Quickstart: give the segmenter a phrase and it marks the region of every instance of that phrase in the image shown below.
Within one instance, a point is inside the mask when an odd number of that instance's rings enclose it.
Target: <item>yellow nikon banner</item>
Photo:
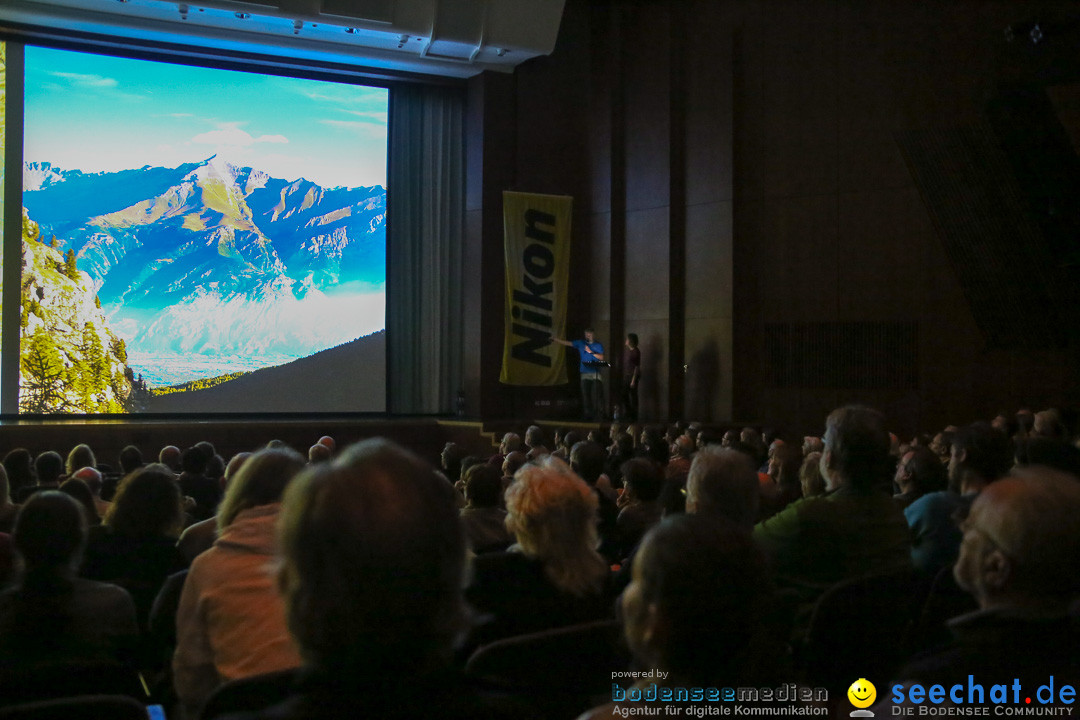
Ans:
[[[522,386],[540,386],[566,384],[567,378],[564,347],[550,342],[550,337],[564,337],[568,283],[572,197],[503,192],[504,214],[506,296],[504,350],[500,383]]]

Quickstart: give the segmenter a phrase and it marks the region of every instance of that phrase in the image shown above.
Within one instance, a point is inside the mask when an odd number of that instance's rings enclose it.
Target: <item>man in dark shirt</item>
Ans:
[[[626,422],[636,422],[638,418],[638,385],[640,374],[641,354],[638,345],[638,334],[628,332],[624,345],[622,368],[623,368],[623,397],[625,413],[624,418]]]

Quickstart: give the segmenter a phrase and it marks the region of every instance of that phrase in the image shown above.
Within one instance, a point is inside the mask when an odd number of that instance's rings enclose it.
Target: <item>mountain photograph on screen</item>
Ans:
[[[387,93],[385,89],[27,47],[26,66],[20,411],[31,413],[103,413],[384,411],[385,403],[386,162]]]

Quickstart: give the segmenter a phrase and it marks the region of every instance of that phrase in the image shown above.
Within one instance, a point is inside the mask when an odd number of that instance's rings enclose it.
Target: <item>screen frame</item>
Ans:
[[[335,411],[271,412],[111,413],[30,414],[18,412],[21,330],[19,326],[21,274],[21,224],[24,121],[24,49],[27,45],[132,59],[381,88],[388,89],[387,167],[386,202],[390,206],[391,145],[394,141],[393,123],[394,87],[402,83],[464,87],[467,81],[455,78],[434,77],[348,65],[319,63],[307,60],[209,48],[125,39],[90,33],[63,31],[35,26],[0,24],[0,40],[7,43],[8,59],[5,177],[21,179],[18,183],[7,182],[5,186],[3,316],[3,326],[0,335],[0,420],[74,420],[233,419],[319,417],[382,417],[390,414],[391,400],[389,393],[393,365],[388,342],[384,356],[386,383],[383,398],[383,411]],[[386,229],[386,275],[388,279],[392,252],[392,220],[387,212]],[[387,306],[391,301],[391,294],[387,286]],[[14,55],[16,72],[12,72]]]

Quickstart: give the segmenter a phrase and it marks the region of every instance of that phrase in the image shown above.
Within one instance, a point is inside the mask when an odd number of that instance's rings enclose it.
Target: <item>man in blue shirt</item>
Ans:
[[[580,360],[579,370],[585,420],[600,421],[603,394],[600,362],[604,363],[604,352],[603,345],[594,339],[594,330],[588,327],[584,332],[584,340],[576,340],[571,342],[552,336],[552,341],[565,346],[574,348],[578,351]]]

